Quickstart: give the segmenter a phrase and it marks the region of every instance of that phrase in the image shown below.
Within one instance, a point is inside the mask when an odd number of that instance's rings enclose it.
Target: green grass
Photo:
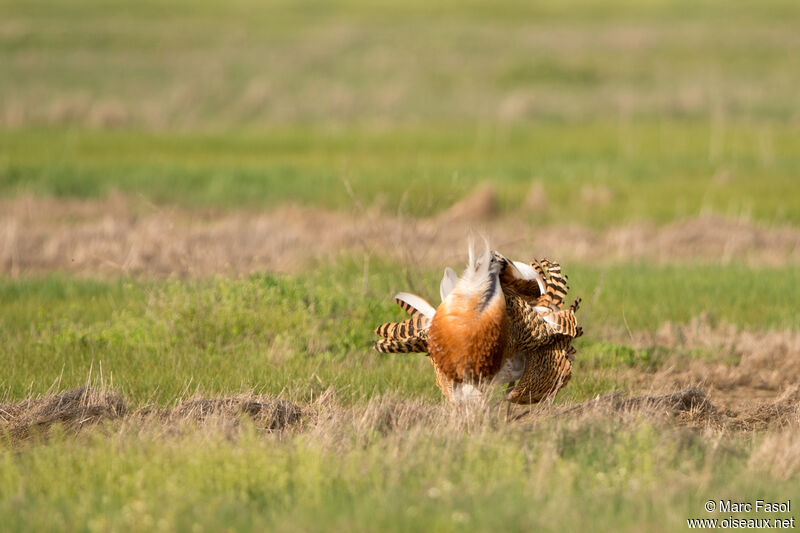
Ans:
[[[595,419],[568,422],[546,421],[531,427],[478,424],[470,431],[413,423],[394,429],[357,417],[353,421],[320,426],[314,434],[301,431],[270,435],[246,423],[242,433],[190,429],[166,438],[155,432],[128,432],[111,427],[76,438],[54,432],[48,440],[14,452],[0,447],[0,510],[6,531],[52,530],[121,531],[331,531],[487,530],[536,531],[683,531],[687,518],[728,517],[724,514],[706,513],[702,506],[708,499],[733,498],[783,502],[798,491],[797,479],[786,479],[766,452],[763,436],[732,435],[723,440],[668,428],[641,420],[631,424]]]
[[[519,214],[536,222],[602,225],[635,221],[665,222],[710,210],[733,217],[744,216],[771,223],[800,223],[800,186],[796,176],[800,168],[800,136],[795,126],[770,126],[773,155],[765,157],[761,147],[762,128],[745,123],[728,126],[723,156],[709,158],[710,128],[694,121],[664,124],[649,122],[631,124],[623,134],[614,122],[577,125],[555,125],[482,131],[478,128],[393,131],[388,133],[353,130],[340,133],[311,129],[236,134],[52,132],[44,130],[0,132],[0,192],[11,194],[24,192],[69,197],[101,197],[113,190],[165,204],[192,206],[267,208],[291,202],[352,211],[379,204],[385,212],[433,215],[471,192],[478,183],[489,181],[496,186],[501,208],[507,211],[520,208],[534,183],[540,183],[547,198],[547,209],[524,210]],[[605,194],[598,202],[586,197],[585,188],[602,188]]]
[[[479,3],[398,4],[238,1],[221,6],[209,1],[144,2],[134,7],[115,2],[71,0],[54,8],[43,2],[3,2],[5,28],[0,37],[0,192],[30,191],[67,196],[99,196],[114,188],[164,203],[264,207],[291,201],[341,208],[358,208],[343,182],[349,182],[360,203],[385,202],[389,209],[429,215],[452,203],[481,181],[495,181],[505,208],[519,206],[533,181],[543,181],[553,209],[530,216],[547,221],[569,219],[592,224],[644,219],[663,221],[709,209],[771,221],[800,221],[794,90],[800,71],[792,67],[797,48],[794,30],[800,9],[784,0],[757,3],[705,2],[539,2],[534,6],[510,0],[487,9]],[[605,186],[613,193],[607,205],[585,206],[579,190],[585,184]]]
[[[520,207],[533,182],[542,182],[550,208],[523,215],[547,224],[566,220],[595,225],[644,220],[663,222],[709,210],[771,222],[800,223],[799,148],[795,88],[800,85],[796,32],[800,9],[792,0],[754,2],[704,1],[523,2],[506,0],[488,7],[478,2],[365,2],[361,0],[292,2],[151,0],[132,6],[118,1],[66,0],[59,3],[3,0],[0,33],[0,194],[32,193],[76,197],[99,197],[114,189],[163,204],[264,208],[295,202],[347,210],[376,204],[393,211],[427,216],[449,206],[483,180],[496,183],[503,209]],[[607,202],[587,202],[580,191],[587,185],[608,189]]]
[[[424,2],[306,1],[302,2],[239,0],[222,5],[210,0],[151,0],[132,6],[120,1],[66,0],[53,7],[49,1],[0,2],[5,27],[0,36],[0,120],[7,124],[166,128],[313,123],[336,124],[502,123],[618,117],[629,114],[706,117],[719,111],[728,116],[790,121],[796,116],[794,93],[800,74],[792,65],[798,46],[795,36],[800,10],[792,0],[766,0],[762,2],[616,0],[599,4],[587,0],[528,2],[504,0],[489,7],[479,2]]]
[[[12,399],[46,391],[56,381],[62,389],[85,383],[92,368],[96,376],[100,371],[135,402],[168,403],[188,391],[215,395],[250,389],[306,400],[332,386],[348,401],[357,401],[392,390],[410,397],[439,401],[428,360],[420,355],[380,355],[370,350],[375,325],[403,314],[390,300],[403,276],[396,268],[375,265],[365,293],[360,266],[345,261],[298,276],[261,275],[239,280],[224,279],[185,281],[92,281],[61,277],[0,282],[0,303],[5,310],[0,321],[0,354],[8,364],[0,386]],[[666,320],[683,323],[705,312],[713,321],[730,322],[744,329],[796,329],[793,309],[800,296],[797,270],[792,267],[767,271],[770,284],[759,283],[765,272],[741,267],[682,266],[678,267],[629,266],[597,267],[567,266],[573,282],[572,295],[584,297],[581,319],[588,334],[577,342],[580,354],[567,398],[575,401],[622,387],[613,377],[613,369],[658,364],[658,354],[606,343],[608,332],[654,331]],[[421,283],[422,293],[433,302],[438,273],[428,272]]]

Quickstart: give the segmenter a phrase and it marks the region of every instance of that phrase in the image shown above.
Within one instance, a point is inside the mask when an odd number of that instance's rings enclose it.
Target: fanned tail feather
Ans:
[[[541,298],[543,304],[553,309],[559,309],[563,306],[563,302],[568,292],[569,287],[567,284],[568,278],[566,275],[562,275],[561,266],[558,262],[554,262],[547,259],[543,259],[532,264],[533,267],[536,271],[545,281],[546,288]]]
[[[577,324],[577,320],[574,314],[571,310],[567,310],[563,311],[542,313],[542,317],[551,328],[553,333],[564,335],[571,338],[574,338],[578,336],[578,330],[582,331]]]
[[[374,346],[377,351],[384,353],[398,353],[427,352],[427,330],[430,324],[430,319],[435,311],[424,299],[416,295],[408,293],[399,293],[395,298],[395,302],[404,310],[412,316],[404,321],[383,323],[374,330],[375,334],[383,338],[376,342]]]
[[[408,313],[413,316],[417,311],[423,315],[428,319],[434,318],[435,310],[431,304],[421,297],[411,293],[401,292],[394,296],[395,302]]]
[[[377,327],[374,331],[378,336],[388,339],[404,338],[414,336],[427,329],[429,322],[424,316],[419,314],[410,318],[400,322],[390,322],[384,323]]]
[[[423,353],[427,352],[427,339],[419,336],[417,337],[402,339],[382,339],[375,342],[374,347],[376,351],[383,353],[409,353],[418,352]]]

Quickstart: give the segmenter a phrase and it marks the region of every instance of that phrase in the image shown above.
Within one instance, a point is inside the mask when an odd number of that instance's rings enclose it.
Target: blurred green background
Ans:
[[[362,203],[428,216],[454,202],[483,180],[496,183],[502,208],[519,207],[534,182],[552,199],[552,210],[525,214],[540,223],[568,218],[597,225],[632,220],[666,221],[709,210],[771,222],[799,222],[800,118],[800,7],[795,1],[733,2],[726,1],[498,2],[368,2],[148,1],[140,2],[71,0],[59,2],[1,0],[0,13],[0,191],[95,197],[116,189],[160,202],[194,206],[267,207],[290,201],[343,209],[354,207],[345,182]],[[587,206],[579,191],[587,185],[603,187],[603,203]]]

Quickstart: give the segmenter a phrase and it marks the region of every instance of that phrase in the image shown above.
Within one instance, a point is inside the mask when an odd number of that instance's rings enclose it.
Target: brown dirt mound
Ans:
[[[305,408],[284,400],[251,395],[223,398],[194,398],[170,408],[144,408],[134,411],[127,409],[123,400],[112,392],[84,387],[10,405],[0,405],[0,435],[6,434],[12,443],[22,443],[37,435],[46,437],[51,426],[58,424],[75,434],[87,427],[100,425],[112,421],[123,421],[122,427],[138,431],[145,427],[166,435],[181,433],[184,429],[201,425],[230,432],[239,427],[242,417],[249,417],[260,428],[271,432],[298,428],[334,445],[354,436],[345,432],[356,430],[356,438],[368,438],[372,432],[386,433],[412,431],[433,427],[469,430],[488,424],[493,427],[503,423],[505,407],[463,411],[444,404],[433,405],[388,394],[373,398],[363,407],[343,408],[330,393]],[[569,419],[590,417],[634,422],[644,417],[649,420],[696,428],[711,427],[736,431],[746,431],[793,427],[800,421],[798,406],[800,385],[772,401],[738,412],[718,408],[704,389],[693,387],[661,395],[627,396],[621,393],[608,394],[579,404],[538,405],[512,417],[511,423],[535,423],[544,418]]]
[[[546,406],[529,410],[515,416],[515,420],[535,419],[542,416],[551,417],[563,417],[567,416],[633,419],[645,417],[649,420],[667,419],[681,426],[700,428],[707,427],[737,431],[748,431],[786,428],[795,426],[800,420],[800,386],[794,386],[773,400],[762,403],[754,400],[741,410],[727,408],[717,403],[718,395],[711,395],[701,387],[691,387],[667,394],[628,396],[620,392],[605,395],[577,405]]]
[[[720,425],[725,422],[725,418],[718,410],[704,390],[695,386],[683,390],[661,395],[628,396],[620,392],[609,394],[575,405],[544,406],[527,410],[515,416],[513,420],[524,420],[541,416],[556,417],[574,416],[581,417],[591,416],[609,418],[613,417],[634,418],[645,416],[649,419],[669,418],[681,425],[695,426]]]
[[[121,397],[114,392],[87,387],[76,389],[8,405],[0,405],[0,433],[6,430],[13,441],[24,441],[35,435],[46,435],[51,426],[58,423],[73,433],[85,427],[119,419],[148,421],[157,420],[176,427],[188,422],[202,423],[212,420],[236,426],[243,415],[251,418],[259,427],[269,430],[280,430],[299,422],[304,415],[300,406],[284,400],[248,395],[226,398],[196,398],[185,401],[172,408],[159,409],[146,407],[135,411],[130,411]]]
[[[497,201],[496,190],[491,186],[486,184],[479,187],[470,195],[456,203],[436,218],[441,222],[469,222],[489,219],[498,215],[499,211]]]
[[[102,391],[87,387],[82,387],[53,395],[27,400],[13,405],[0,405],[0,429],[6,429],[14,440],[24,440],[35,434],[43,434],[54,424],[61,424],[70,429],[76,431],[87,425],[94,425],[107,420],[117,419],[125,415],[128,411],[121,397],[112,392]]]
[[[800,413],[800,385],[795,385],[787,390],[773,401],[752,407],[749,411],[742,413],[727,413],[733,419],[730,424],[740,429],[750,429],[761,430],[773,427],[786,427],[796,422]]]
[[[652,396],[651,395],[627,397],[622,393],[616,393],[599,397],[579,405],[566,408],[563,413],[583,413],[600,410],[605,411],[656,411],[668,414],[692,413],[705,418],[711,418],[717,416],[717,410],[711,402],[705,391],[696,387],[686,389],[669,394]]]
[[[627,261],[641,259],[658,262],[671,262],[689,259],[714,262],[743,261],[762,267],[800,263],[800,227],[764,227],[751,222],[714,217],[691,218],[663,226],[636,224],[601,230],[577,226],[535,227],[517,214],[496,215],[494,191],[485,187],[446,212],[432,219],[412,219],[386,215],[377,210],[366,210],[360,215],[286,205],[264,213],[159,208],[117,195],[104,200],[71,200],[25,197],[0,201],[0,272],[13,275],[59,270],[89,274],[130,274],[200,276],[215,274],[245,274],[258,271],[297,271],[316,261],[327,261],[343,253],[354,253],[359,257],[376,254],[394,258],[409,267],[430,266],[461,259],[469,230],[478,230],[508,255],[522,257],[550,255],[564,261]]]
[[[250,396],[229,398],[197,399],[185,401],[174,408],[164,411],[168,419],[175,419],[203,421],[211,417],[218,417],[236,419],[241,416],[248,416],[260,427],[271,430],[279,430],[299,422],[303,415],[302,409],[297,405],[284,400],[276,400],[264,398],[254,398]]]

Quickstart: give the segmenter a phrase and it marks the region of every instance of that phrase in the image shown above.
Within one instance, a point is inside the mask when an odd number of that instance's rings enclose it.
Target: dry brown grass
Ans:
[[[651,419],[661,417],[674,419],[683,425],[702,426],[709,424],[719,425],[725,422],[718,411],[704,390],[696,387],[692,387],[667,394],[656,395],[628,396],[618,393],[602,396],[581,404],[562,407],[558,410],[560,415],[595,416],[620,416],[635,417],[646,416]]]
[[[46,433],[53,424],[61,424],[70,430],[77,431],[88,425],[95,425],[105,421],[119,419],[129,413],[122,398],[111,390],[82,387],[37,398],[29,398],[16,404],[0,405],[0,428],[8,432],[9,436],[16,441],[25,440],[36,434]]]
[[[495,430],[509,425],[524,428],[548,420],[612,420],[631,425],[641,420],[691,428],[733,431],[778,430],[797,426],[800,421],[798,406],[800,388],[796,387],[775,399],[738,412],[718,407],[703,388],[692,387],[660,395],[629,395],[618,393],[601,396],[583,403],[541,404],[508,412],[505,403],[491,403],[478,406],[453,406],[403,398],[391,393],[374,397],[362,404],[346,406],[337,399],[335,391],[329,390],[315,401],[301,406],[279,398],[248,394],[219,398],[190,398],[171,407],[153,407],[129,408],[123,398],[112,390],[87,386],[30,399],[12,404],[0,405],[0,434],[5,434],[15,446],[46,435],[56,425],[75,435],[88,427],[109,425],[122,431],[153,431],[166,435],[201,426],[230,433],[236,432],[243,418],[248,418],[261,430],[301,432],[335,447],[340,442],[371,438],[373,434],[385,435],[397,432],[418,432],[435,427],[443,431],[471,432]]]
[[[627,225],[603,230],[568,225],[555,228],[533,228],[514,214],[498,216],[493,191],[483,187],[445,213],[430,219],[412,219],[387,215],[374,208],[358,215],[288,205],[268,212],[230,212],[160,208],[114,194],[103,201],[37,198],[30,196],[0,201],[0,272],[12,275],[58,270],[91,275],[128,274],[201,276],[219,273],[244,274],[259,271],[297,271],[316,261],[327,260],[346,252],[362,255],[377,254],[421,266],[438,265],[445,259],[460,257],[469,228],[491,236],[493,244],[511,256],[529,257],[533,248],[537,254],[557,257],[563,261],[610,262],[642,260],[660,263],[688,260],[719,262],[737,261],[762,266],[794,265],[800,262],[800,229],[793,227],[764,227],[752,222],[707,216],[685,219],[662,227],[646,224]]]
[[[797,429],[796,425],[788,426],[779,431],[767,435],[755,451],[751,455],[747,465],[753,470],[760,471],[766,471],[777,478],[783,480],[791,479],[800,473],[800,442],[797,438]]]
[[[205,424],[230,428],[236,428],[243,416],[251,419],[257,426],[267,430],[281,430],[301,421],[304,415],[302,407],[285,400],[252,394],[241,394],[233,397],[215,398],[190,398],[167,408],[148,406],[131,410],[124,399],[111,389],[86,386],[76,389],[30,398],[18,403],[0,405],[0,431],[6,431],[13,441],[25,441],[36,436],[46,436],[52,426],[60,424],[68,431],[77,433],[85,427],[116,421],[143,427],[158,427],[165,432],[173,432],[188,424]]]

